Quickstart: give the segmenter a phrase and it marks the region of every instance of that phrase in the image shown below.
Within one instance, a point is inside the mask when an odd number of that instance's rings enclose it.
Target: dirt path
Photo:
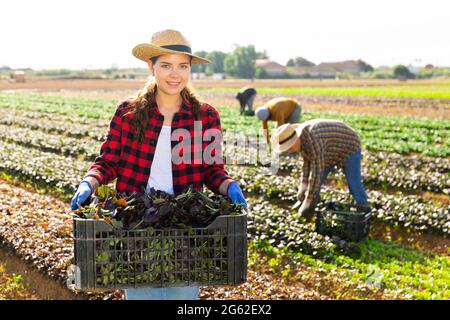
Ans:
[[[246,86],[261,87],[283,88],[302,87],[327,87],[331,86],[336,87],[399,86],[409,85],[426,86],[441,85],[448,82],[437,79],[425,80],[417,80],[406,82],[394,79],[380,80],[336,80],[332,79],[318,80],[294,79],[257,79],[253,80],[241,79],[229,79],[217,81],[208,79],[204,80],[194,79],[193,84],[195,88],[238,88]],[[144,77],[140,79],[29,79],[24,83],[20,83],[10,82],[6,80],[0,80],[0,90],[35,89],[48,90],[71,89],[69,90],[86,89],[100,89],[105,88],[109,89],[140,88],[146,80]]]
[[[82,295],[78,295],[67,289],[65,285],[51,278],[46,274],[37,270],[34,266],[22,260],[10,250],[0,246],[0,260],[3,267],[3,275],[8,274],[14,274],[21,277],[21,282],[16,286],[20,287],[15,291],[20,295],[15,297],[13,294],[5,299],[23,299],[56,300],[75,300],[88,299]]]

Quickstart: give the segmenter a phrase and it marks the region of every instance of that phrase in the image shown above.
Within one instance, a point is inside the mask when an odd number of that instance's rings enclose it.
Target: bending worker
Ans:
[[[256,109],[255,114],[258,119],[262,121],[263,131],[267,138],[267,142],[269,143],[270,139],[268,128],[268,120],[276,121],[278,127],[286,123],[297,123],[300,121],[301,113],[301,107],[298,102],[294,99],[289,98],[279,97],[270,100],[262,106]]]
[[[237,94],[235,98],[239,101],[240,105],[240,112],[241,116],[245,111],[246,106],[247,108],[247,112],[252,114],[253,110],[253,103],[257,92],[254,88],[250,87],[243,87]]]
[[[336,165],[343,168],[350,193],[358,205],[367,206],[367,196],[362,182],[361,171],[361,142],[359,137],[353,129],[341,121],[324,119],[315,119],[299,124],[285,124],[276,129],[272,142],[272,146],[275,151],[279,153],[286,152],[299,152],[303,160],[303,168],[301,182],[297,195],[297,199],[302,203],[298,214],[309,213],[313,212],[320,199],[320,188],[329,173]]]

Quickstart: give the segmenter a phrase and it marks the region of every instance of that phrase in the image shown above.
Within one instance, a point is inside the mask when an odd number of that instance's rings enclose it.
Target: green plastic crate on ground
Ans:
[[[368,236],[370,229],[370,222],[372,215],[372,211],[369,207],[350,204],[342,204],[334,202],[328,202],[323,210],[316,211],[316,231],[321,234],[330,236],[331,237],[335,236],[348,241],[358,242],[364,239]]]
[[[174,229],[117,230],[103,220],[98,220],[74,218],[73,222],[74,238],[74,259],[75,268],[74,275],[67,280],[72,283],[72,287],[79,290],[100,289],[120,289],[142,287],[172,287],[222,285],[237,285],[245,282],[247,277],[247,213],[237,215],[227,215],[219,216],[207,228]]]

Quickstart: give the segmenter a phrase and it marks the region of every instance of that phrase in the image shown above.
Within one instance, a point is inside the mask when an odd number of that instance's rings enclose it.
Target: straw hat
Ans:
[[[302,127],[301,124],[292,124],[286,123],[288,124],[284,124],[277,128],[271,140],[272,147],[275,152],[280,153],[284,152],[291,148],[295,144],[296,140],[300,137]]]
[[[190,44],[182,34],[175,30],[168,29],[166,30],[160,31],[153,34],[150,43],[143,43],[135,46],[132,51],[133,55],[139,59],[148,62],[150,58],[166,54],[185,54],[192,57],[192,64],[201,64],[210,63],[210,61],[195,55],[192,52]]]

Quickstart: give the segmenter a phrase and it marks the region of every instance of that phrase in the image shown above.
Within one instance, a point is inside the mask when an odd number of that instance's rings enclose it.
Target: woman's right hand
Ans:
[[[81,204],[85,202],[92,193],[93,192],[93,188],[91,184],[87,181],[83,180],[80,184],[71,202],[71,210],[75,210],[78,209],[78,204]]]

